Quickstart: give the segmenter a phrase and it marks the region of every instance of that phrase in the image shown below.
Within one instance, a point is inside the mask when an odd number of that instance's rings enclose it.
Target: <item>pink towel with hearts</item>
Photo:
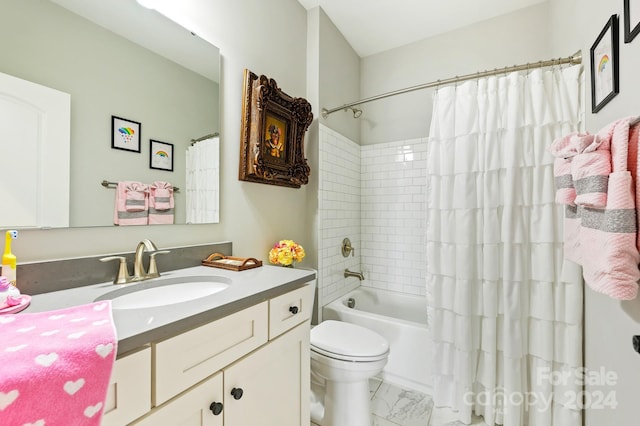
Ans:
[[[112,317],[110,300],[54,311],[0,315],[0,364],[2,371],[0,377],[0,425],[7,426],[40,425],[100,425],[111,374],[117,350],[116,332]]]

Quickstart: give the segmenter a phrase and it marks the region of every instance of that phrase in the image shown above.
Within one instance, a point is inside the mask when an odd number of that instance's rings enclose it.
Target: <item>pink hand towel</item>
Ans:
[[[149,224],[172,224],[174,221],[174,203],[173,187],[171,183],[160,181],[156,181],[150,186],[149,201]]]
[[[9,426],[18,425],[100,425],[110,379],[117,351],[117,341],[109,300],[60,310],[29,314],[25,313],[0,315],[0,364],[3,370],[0,382],[0,424]]]
[[[116,190],[116,196],[114,212],[114,224],[123,226],[126,225],[146,225],[148,221],[148,187],[140,182],[127,181],[118,182]]]
[[[549,148],[549,152],[555,157],[554,164],[554,173],[556,188],[556,202],[559,204],[565,204],[571,206],[575,205],[576,191],[574,187],[571,172],[571,162],[573,157],[577,154],[577,150],[575,144],[574,136],[578,135],[578,133],[573,133],[555,140]]]
[[[149,203],[148,198],[148,186],[139,182],[127,182],[125,188],[125,209],[129,212],[142,212],[148,210]]]
[[[610,137],[603,137],[596,135],[577,135],[573,137],[575,145],[579,153],[573,157],[571,163],[571,174],[576,193],[575,204],[592,208],[604,208],[607,203],[607,193],[609,177],[611,169]]]
[[[555,199],[556,203],[575,206],[576,190],[573,183],[571,172],[571,159],[557,158],[554,161],[554,172],[556,188],[556,195]]]
[[[612,172],[609,176],[606,204],[606,209],[580,208],[579,213],[581,221],[580,238],[580,254],[585,282],[590,288],[619,300],[631,300],[637,296],[640,273],[638,266],[640,262],[640,255],[637,248],[636,193],[638,183],[627,169],[628,165],[628,152],[635,152],[637,156],[638,132],[630,133],[629,119],[623,119],[610,124],[598,133],[599,137],[611,139]],[[637,147],[630,149],[630,144]]]

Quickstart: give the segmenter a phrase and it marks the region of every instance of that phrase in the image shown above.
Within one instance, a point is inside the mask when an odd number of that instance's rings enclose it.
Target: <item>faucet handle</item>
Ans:
[[[157,263],[155,257],[160,254],[165,254],[170,253],[170,250],[160,250],[152,252],[149,255],[149,266],[147,274],[148,279],[149,278],[153,278],[161,276],[157,268]]]
[[[102,262],[106,262],[114,260],[119,260],[119,267],[118,272],[114,280],[114,284],[124,284],[130,282],[130,278],[126,261],[126,257],[122,256],[110,256],[98,259]]]

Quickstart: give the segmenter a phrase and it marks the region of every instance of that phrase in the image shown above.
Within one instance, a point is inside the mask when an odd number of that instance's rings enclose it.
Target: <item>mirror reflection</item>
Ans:
[[[219,132],[219,53],[217,48],[156,12],[142,7],[134,0],[2,0],[0,19],[0,39],[5,40],[0,47],[4,59],[0,64],[0,72],[69,94],[71,102],[69,223],[71,227],[90,226],[113,226],[116,194],[114,186],[103,186],[102,182],[136,181],[151,185],[155,182],[166,182],[180,189],[174,193],[174,223],[218,223],[218,138],[211,136]],[[114,115],[138,124],[139,150],[113,149],[112,144],[112,119]],[[187,170],[188,150],[206,151],[205,144],[194,140],[212,140],[216,157],[211,162],[201,161],[201,153],[190,153],[191,170]],[[172,159],[172,164],[152,155],[152,139]],[[192,183],[204,180],[207,186],[197,194],[192,190]],[[5,178],[0,185],[9,184]]]

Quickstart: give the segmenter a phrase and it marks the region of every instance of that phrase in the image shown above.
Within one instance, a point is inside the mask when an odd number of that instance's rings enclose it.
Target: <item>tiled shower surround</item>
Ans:
[[[320,125],[319,152],[319,222],[318,297],[318,306],[323,306],[357,287],[360,283],[356,277],[344,278],[344,271],[347,267],[352,271],[360,271],[361,238],[360,200],[361,196],[360,159],[360,146],[323,125]],[[356,254],[346,258],[342,256],[341,249],[342,242],[345,237],[349,238]]]
[[[426,167],[426,138],[423,138],[364,146],[361,147],[361,260],[367,279],[362,283],[366,286],[423,296],[426,292]]]
[[[426,209],[426,138],[361,146],[321,124],[319,143],[319,259],[318,263],[319,281],[319,306],[323,306],[348,292],[359,285],[368,286],[417,295],[425,295],[426,256],[425,251]],[[355,257],[344,258],[341,253],[341,244],[344,237],[349,237],[355,250]],[[344,278],[343,274],[345,267],[355,271],[363,271],[366,279],[361,283],[355,278]]]

